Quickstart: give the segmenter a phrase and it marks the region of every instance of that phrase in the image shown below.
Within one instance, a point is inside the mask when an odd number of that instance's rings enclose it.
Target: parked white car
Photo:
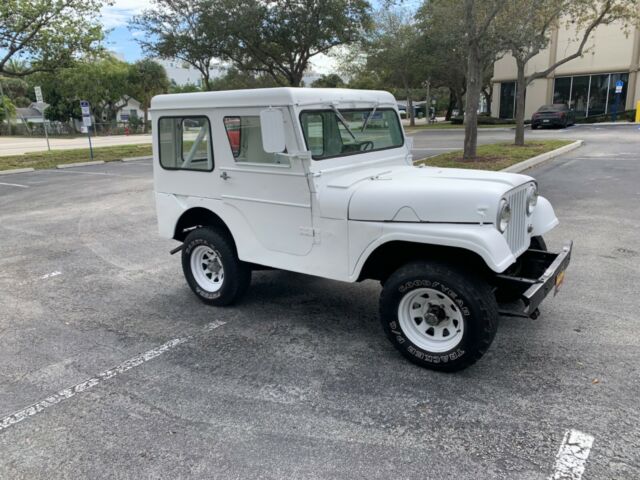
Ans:
[[[161,95],[152,100],[155,195],[160,235],[181,242],[182,264],[188,285],[203,302],[221,307],[237,301],[248,289],[252,270],[269,268],[282,269],[347,282],[375,279],[381,282],[380,315],[384,331],[396,348],[411,361],[431,369],[455,371],[474,363],[488,350],[496,332],[499,314],[536,317],[541,300],[561,283],[571,255],[571,242],[558,254],[547,252],[542,235],[559,224],[551,204],[538,194],[536,180],[524,175],[492,172],[413,166],[409,139],[405,138],[394,97],[388,92],[339,89],[276,88],[252,90]],[[504,302],[521,299],[520,310],[505,309]]]

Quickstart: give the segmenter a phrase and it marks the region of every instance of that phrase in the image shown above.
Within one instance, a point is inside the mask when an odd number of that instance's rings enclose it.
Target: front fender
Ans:
[[[381,234],[368,244],[352,267],[352,278],[358,278],[367,259],[379,246],[392,241],[404,241],[429,245],[436,245],[461,248],[475,253],[481,257],[489,268],[495,272],[501,273],[517,260],[512,253],[503,235],[498,232],[493,224],[480,225],[476,224],[438,224],[432,223],[366,222],[372,226],[377,226]]]
[[[531,220],[533,229],[531,235],[534,236],[539,236],[546,233],[558,225],[559,221],[556,216],[553,208],[550,202],[545,198],[539,195],[537,204],[533,212]]]

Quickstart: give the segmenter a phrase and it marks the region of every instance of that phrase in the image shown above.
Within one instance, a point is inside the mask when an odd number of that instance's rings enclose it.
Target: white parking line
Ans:
[[[29,188],[29,186],[27,185],[16,184],[10,183],[6,183],[0,182],[0,185],[10,186],[22,188]]]
[[[95,376],[73,386],[59,391],[44,399],[15,412],[0,419],[0,432],[24,420],[42,412],[46,409],[87,390],[95,386],[104,381],[114,377],[157,357],[170,350],[195,338],[197,334],[174,339],[159,346],[127,360],[116,366],[100,373]],[[223,325],[227,322],[218,321],[214,321],[205,326],[200,333],[211,331]]]
[[[559,450],[556,456],[556,460],[554,472],[548,480],[580,480],[584,472],[587,459],[594,441],[594,437],[588,434],[575,430],[570,430],[566,432]]]
[[[42,280],[61,275],[61,272],[59,271],[54,271],[54,272],[43,275],[40,277],[38,277]]]

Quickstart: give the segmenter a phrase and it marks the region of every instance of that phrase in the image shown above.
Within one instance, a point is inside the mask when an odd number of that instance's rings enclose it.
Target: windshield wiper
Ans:
[[[358,141],[356,137],[348,125],[346,120],[341,113],[337,108],[335,105],[331,105],[331,108],[334,112],[340,121],[344,126],[355,142],[358,143]]]
[[[371,112],[367,117],[365,120],[365,121],[361,130],[361,133],[364,133],[369,123],[369,120],[372,118],[376,111],[378,105],[376,104]]]

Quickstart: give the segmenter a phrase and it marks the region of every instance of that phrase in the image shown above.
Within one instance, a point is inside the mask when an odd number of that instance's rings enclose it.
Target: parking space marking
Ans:
[[[0,182],[0,185],[10,186],[22,188],[29,188],[29,186],[27,185],[16,184],[10,183],[6,183]]]
[[[61,275],[61,272],[59,271],[56,271],[43,275],[40,277],[38,277],[42,280]]]
[[[174,339],[134,357],[127,360],[116,366],[71,387],[63,389],[44,399],[15,412],[0,419],[0,433],[12,426],[26,419],[43,412],[48,408],[87,390],[103,382],[151,360],[176,347],[196,338],[198,334],[188,336]],[[202,329],[200,333],[205,333],[222,326],[227,322],[219,321],[215,321],[208,324]]]
[[[585,465],[594,441],[594,437],[588,434],[575,430],[570,430],[566,432],[559,450],[556,456],[556,461],[553,475],[548,480],[580,480],[585,470]]]

